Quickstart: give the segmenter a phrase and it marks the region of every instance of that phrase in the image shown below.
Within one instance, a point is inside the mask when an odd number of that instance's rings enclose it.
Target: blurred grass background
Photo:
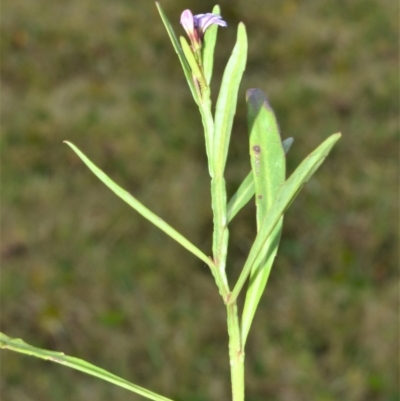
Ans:
[[[4,0],[1,14],[2,122],[2,156],[1,327],[10,336],[21,337],[32,344],[84,358],[138,384],[180,401],[229,400],[230,394],[225,313],[212,278],[203,264],[115,197],[87,169],[61,141],[68,139],[81,148],[97,165],[206,252],[210,253],[211,217],[208,180],[201,123],[177,59],[152,1],[98,0],[43,1]],[[244,95],[246,88],[258,87],[266,92],[276,112],[283,137],[293,136],[296,140],[288,156],[289,172],[328,135],[341,130],[343,139],[286,214],[282,243],[270,281],[250,334],[247,349],[247,400],[390,401],[399,399],[398,284],[398,136],[399,132],[398,3],[389,0],[313,1],[221,0],[222,13],[230,27],[219,31],[213,87],[216,95],[225,63],[234,44],[237,22],[245,21],[249,38],[249,57],[238,106],[227,169],[228,192],[232,194],[249,170],[248,141]],[[23,356],[2,352],[2,400],[136,400],[141,398],[74,371]],[[232,281],[237,278],[255,234],[254,206],[250,205],[232,222],[229,265]],[[161,4],[180,35],[179,17],[182,10],[190,7],[194,13],[208,12],[215,3],[209,1],[162,0]]]

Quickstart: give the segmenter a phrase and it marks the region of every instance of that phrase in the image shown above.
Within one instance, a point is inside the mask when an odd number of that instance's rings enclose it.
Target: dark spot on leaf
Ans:
[[[253,149],[255,153],[260,153],[261,149],[260,146],[256,145],[252,147],[254,148]]]

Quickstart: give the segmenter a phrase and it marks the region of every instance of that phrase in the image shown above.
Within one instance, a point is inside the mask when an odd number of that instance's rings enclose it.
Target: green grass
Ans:
[[[85,358],[129,380],[177,400],[198,401],[229,399],[229,375],[224,312],[212,278],[205,266],[120,201],[95,178],[62,141],[74,142],[102,169],[201,248],[210,254],[212,225],[202,127],[179,64],[152,1],[4,1],[1,22],[2,113],[2,219],[1,330],[30,343]],[[231,195],[250,169],[244,93],[248,87],[258,87],[266,93],[277,114],[283,137],[294,136],[296,140],[287,158],[290,173],[303,157],[331,133],[341,131],[344,137],[286,215],[281,249],[247,343],[247,401],[316,400],[382,401],[398,399],[398,250],[398,200],[396,191],[398,135],[398,5],[388,0],[301,2],[294,1],[228,0],[219,2],[230,29],[220,30],[215,66],[214,97],[233,44],[237,22],[245,21],[250,43],[248,64],[238,105],[227,168],[227,179]],[[1,352],[3,397],[7,400],[126,400],[129,393],[75,372],[18,355]],[[233,278],[238,276],[255,234],[254,209],[250,206],[236,217],[231,230],[229,269]],[[166,0],[161,3],[179,33],[179,13],[189,6],[195,13],[211,10],[213,3],[198,2],[193,6],[181,1]],[[151,179],[151,185],[144,187],[144,177]]]

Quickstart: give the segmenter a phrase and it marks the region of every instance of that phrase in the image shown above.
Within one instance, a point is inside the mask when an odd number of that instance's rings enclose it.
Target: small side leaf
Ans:
[[[284,213],[290,205],[301,189],[322,163],[341,136],[340,132],[332,135],[316,148],[312,153],[308,155],[284,184],[264,220],[261,225],[260,229],[252,246],[242,271],[234,288],[229,299],[230,304],[235,302],[247,279],[268,238]]]
[[[206,31],[204,36],[204,40],[202,52],[202,59],[205,79],[208,86],[209,86],[211,81],[213,69],[214,57],[214,51],[217,38],[218,25],[211,25]],[[217,4],[212,11],[213,14],[220,15],[220,8]]]
[[[227,209],[227,218],[228,224],[235,216],[249,201],[253,197],[255,192],[255,188],[253,174],[251,171],[242,182],[235,194],[233,195],[228,204]]]
[[[182,36],[180,36],[180,41],[182,48],[183,51],[191,69],[192,73],[192,75],[196,78],[199,83],[200,87],[200,89],[204,88],[206,85],[203,75],[192,51],[186,39]]]
[[[293,137],[289,137],[282,141],[282,144],[284,151],[285,154],[286,156],[291,147],[294,141],[294,139]]]
[[[155,214],[146,207],[129,193],[119,186],[83,154],[76,146],[66,140],[65,142],[78,156],[94,174],[101,181],[113,192],[145,218],[180,244],[204,262],[212,269],[214,266],[210,259],[192,243],[168,224],[161,218]]]
[[[173,46],[177,54],[182,66],[185,76],[194,99],[197,104],[199,103],[198,95],[194,84],[191,70],[178,40],[176,36],[172,26],[167,16],[158,1],[156,5],[162,20],[164,24]]]
[[[57,363],[82,372],[92,376],[96,377],[140,395],[148,399],[156,401],[172,401],[172,400],[156,393],[134,384],[111,373],[99,367],[77,358],[65,355],[64,353],[38,348],[30,345],[19,339],[11,338],[0,332],[0,348],[35,357]]]

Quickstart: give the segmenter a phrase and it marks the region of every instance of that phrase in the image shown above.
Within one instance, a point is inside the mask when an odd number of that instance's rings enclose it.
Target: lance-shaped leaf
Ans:
[[[261,225],[265,218],[285,180],[285,155],[276,118],[263,92],[258,89],[249,89],[246,94],[248,109],[248,122],[250,138],[250,155],[253,177],[255,185],[255,195],[257,214],[257,229],[259,233]],[[281,218],[264,245],[262,251],[253,266],[250,275],[248,289],[246,295],[242,318],[241,333],[242,344],[244,345],[257,307],[266,285],[278,247],[281,235],[283,218]]]
[[[294,141],[295,140],[291,137],[289,137],[282,141],[282,146],[284,150],[285,156],[286,156],[292,145]]]
[[[113,192],[144,217],[192,253],[208,265],[212,269],[215,267],[211,260],[193,244],[173,228],[161,218],[155,214],[146,207],[129,193],[118,185],[83,154],[76,146],[69,142],[65,141],[65,142],[79,157],[96,176],[100,180]]]
[[[341,136],[340,132],[332,135],[320,145],[310,154],[305,158],[295,171],[283,185],[262,223],[260,229],[252,246],[242,271],[228,301],[230,304],[235,302],[261,252],[268,238],[284,213],[304,185],[310,178],[328,155],[334,145]]]
[[[162,20],[164,24],[173,46],[177,54],[183,69],[185,76],[194,99],[197,104],[199,103],[198,94],[193,79],[191,69],[186,59],[180,44],[178,40],[171,24],[168,18],[162,8],[158,2],[156,2],[156,5]]]
[[[214,143],[214,163],[215,167],[214,171],[216,176],[222,176],[225,168],[234,116],[236,111],[237,100],[239,87],[246,64],[247,54],[247,39],[246,30],[244,24],[240,23],[238,27],[236,43],[223,75],[221,86],[216,105],[215,118]]]
[[[206,32],[204,37],[204,41],[202,51],[202,58],[205,80],[206,78],[207,85],[210,85],[211,80],[212,76],[214,59],[214,51],[217,39],[218,25],[215,24],[209,27]],[[220,8],[217,4],[212,10],[212,14],[216,14],[220,15]]]
[[[254,183],[253,172],[251,171],[242,182],[238,189],[232,197],[229,202],[227,208],[227,218],[229,224],[235,216],[250,200],[254,196],[255,192],[255,187]],[[285,153],[286,155],[293,143],[293,138],[291,137],[284,140],[282,144]]]
[[[198,85],[197,92],[200,99],[203,93],[206,88],[206,84],[205,79],[202,72],[188,43],[184,37],[180,35],[180,41],[184,54],[191,69],[193,78],[195,78]]]
[[[242,182],[238,189],[232,197],[229,202],[227,208],[227,218],[228,224],[235,216],[250,200],[254,196],[255,190],[253,174],[251,171]]]
[[[233,120],[236,109],[238,90],[245,66],[247,54],[247,40],[245,27],[241,22],[238,27],[237,39],[232,53],[225,70],[217,102],[215,118],[213,144],[213,158],[212,162],[213,178],[211,183],[212,201],[212,207],[214,216],[213,249],[214,260],[220,271],[224,270],[225,266],[225,260],[228,243],[226,187],[224,177],[224,166],[225,166]]]
[[[172,400],[132,383],[113,374],[99,367],[77,358],[68,356],[61,352],[57,352],[43,349],[32,346],[19,339],[11,338],[0,332],[0,348],[9,350],[57,363],[82,372],[101,379],[140,395],[148,399],[156,401],[172,401]]]

